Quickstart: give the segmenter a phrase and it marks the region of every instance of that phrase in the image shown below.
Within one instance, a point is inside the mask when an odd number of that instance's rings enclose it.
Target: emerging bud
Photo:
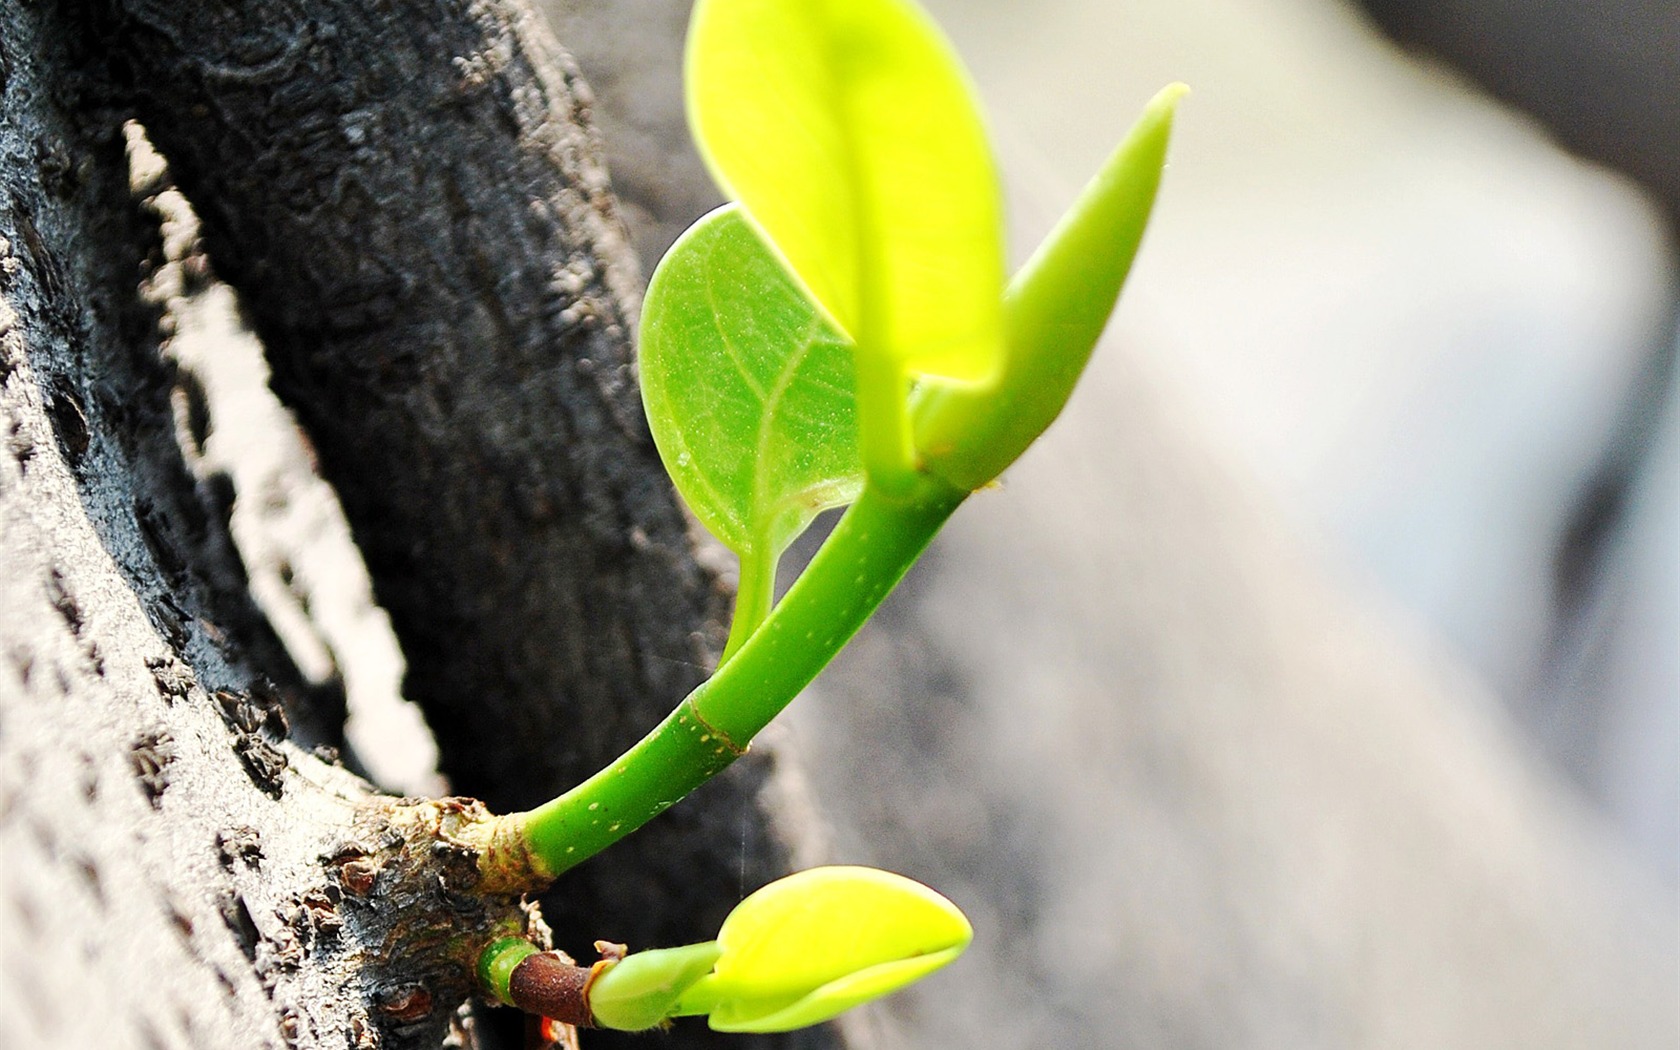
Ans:
[[[892,993],[953,961],[973,939],[967,918],[947,898],[908,878],[871,868],[834,865],[807,870],[769,884],[742,901],[725,921],[716,941],[636,953],[616,960],[609,957],[588,970],[554,960],[547,968],[565,971],[561,979],[523,983],[564,985],[578,995],[574,1004],[520,997],[522,968],[555,954],[541,952],[510,939],[509,962],[516,973],[498,985],[491,979],[503,969],[493,959],[483,976],[499,999],[538,1012],[564,1005],[574,1023],[632,1031],[655,1027],[674,1017],[705,1014],[716,1031],[781,1032],[820,1023],[856,1005]]]
[[[629,1031],[636,1031],[657,1026],[672,1017],[683,993],[711,971],[720,954],[720,948],[715,941],[679,947],[638,952],[614,963],[598,964],[601,968],[588,985],[587,998],[594,1023],[601,1027]]]
[[[972,940],[972,928],[964,915],[946,898],[909,878],[866,867],[834,866],[811,869],[771,883],[745,899],[726,920],[716,941],[721,951],[714,973],[696,982],[678,1003],[678,1014],[708,1013],[711,1028],[723,1031],[770,1032],[790,1030],[826,1021],[851,1007],[896,991],[953,961]]]
[[[915,408],[916,445],[927,469],[964,490],[979,489],[996,478],[1052,423],[1067,402],[1110,316],[1144,234],[1161,178],[1176,105],[1188,88],[1174,83],[1157,94],[1133,128],[1006,289],[1002,305],[1007,353],[1002,373],[991,384],[926,384]]]

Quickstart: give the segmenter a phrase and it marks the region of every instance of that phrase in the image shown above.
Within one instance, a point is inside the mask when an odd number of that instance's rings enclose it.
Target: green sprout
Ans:
[[[485,957],[485,982],[498,1000],[571,1023],[630,1031],[660,1027],[676,1017],[705,1015],[714,1030],[765,1033],[791,1030],[825,1021],[852,1007],[892,993],[952,962],[972,941],[972,927],[958,908],[933,890],[902,876],[867,867],[833,866],[810,869],[772,882],[744,899],[725,920],[715,941],[623,955],[613,951],[592,967],[577,967],[555,953],[542,953],[518,938],[499,942]]]
[[[725,920],[716,942],[720,952],[714,970],[686,990],[675,1007],[678,1015],[707,1014],[709,1026],[719,1031],[783,1032],[825,1021],[858,1004],[889,994],[951,963],[972,941],[973,930],[965,916],[946,898],[910,879],[872,868],[837,866],[810,869],[774,882],[746,898]]]
[[[1109,315],[1141,238],[1160,177],[1179,85],[1161,92],[1027,265],[1005,286],[998,184],[971,87],[951,50],[928,18],[908,0],[809,3],[804,0],[701,0],[695,6],[688,44],[687,85],[691,117],[704,157],[735,202],[703,218],[668,251],[651,280],[642,320],[641,372],[650,425],[668,469],[696,516],[741,557],[741,584],[726,659],[664,722],[618,760],[556,800],[513,818],[530,861],[552,877],[628,834],[729,764],[856,632],[966,496],[994,480],[1061,411]],[[820,511],[850,502],[838,526],[779,603],[772,592],[779,555]]]
[[[1006,282],[999,184],[975,94],[950,44],[912,0],[698,0],[685,54],[689,118],[703,158],[731,202],[698,220],[668,251],[651,279],[641,322],[640,375],[649,424],[665,465],[695,516],[740,558],[740,579],[730,635],[719,668],[650,733],[609,766],[543,807],[503,818],[486,840],[480,867],[495,885],[552,878],[635,830],[731,763],[861,627],[969,494],[992,483],[1062,411],[1108,319],[1142,237],[1159,185],[1180,84],[1163,89],[1023,269]],[[752,994],[733,978],[727,926],[715,970],[675,993],[671,973],[701,968],[704,953],[689,951],[607,970],[605,989],[654,988],[602,1007],[627,1028],[695,1005],[704,994],[714,1027],[811,1022],[850,993]],[[774,591],[783,551],[824,509],[848,507],[833,531],[780,600]],[[808,946],[778,959],[791,972],[826,966]],[[875,979],[833,977],[844,988],[870,986]]]

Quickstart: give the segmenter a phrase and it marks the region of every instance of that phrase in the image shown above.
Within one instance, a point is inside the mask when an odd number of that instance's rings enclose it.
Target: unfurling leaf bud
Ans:
[[[695,984],[679,1003],[680,1013],[708,1013],[710,1026],[717,1030],[760,1032],[785,1031],[825,1021],[853,1006],[892,993],[954,960],[972,940],[972,926],[957,907],[935,891],[903,876],[865,867],[836,866],[811,869],[769,884],[743,901],[725,921],[717,941],[721,951],[714,973]]]
[[[909,878],[867,867],[817,867],[773,882],[746,898],[726,919],[716,941],[632,954],[617,963],[598,964],[585,992],[594,1025],[633,1031],[654,1027],[675,1016],[706,1014],[714,1030],[775,1033],[824,1022],[853,1006],[892,993],[954,960],[973,939],[967,918],[946,898]]]
[[[715,941],[674,948],[650,950],[632,954],[615,963],[605,964],[588,986],[587,996],[594,1023],[601,1027],[632,1031],[655,1027],[670,1018],[684,992],[711,971],[721,951]]]

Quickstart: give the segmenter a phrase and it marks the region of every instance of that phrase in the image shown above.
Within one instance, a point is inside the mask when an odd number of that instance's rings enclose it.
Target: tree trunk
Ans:
[[[527,922],[517,902],[478,896],[470,856],[436,846],[475,803],[394,803],[309,748],[338,742],[342,695],[306,686],[252,601],[225,522],[234,497],[223,478],[194,479],[175,434],[178,407],[193,441],[213,422],[159,350],[159,312],[140,297],[140,282],[164,263],[155,220],[129,192],[124,122],[141,121],[201,218],[209,261],[239,292],[284,396],[339,494],[410,664],[406,692],[427,711],[452,785],[507,810],[550,797],[609,759],[664,714],[705,672],[724,591],[699,565],[636,406],[629,346],[637,287],[587,123],[587,95],[544,30],[514,3],[439,3],[394,9],[303,2],[212,6],[65,2],[0,8],[0,230],[3,411],[0,711],[1,1013],[14,1027],[8,1046],[437,1046],[473,987],[467,945]],[[760,757],[555,889],[549,911],[574,949],[602,936],[645,946],[707,937],[741,890],[782,870],[786,855],[754,797],[772,762]],[[708,1029],[686,1024],[669,1037],[679,1046],[715,1043]],[[763,1043],[825,1046],[822,1030]]]

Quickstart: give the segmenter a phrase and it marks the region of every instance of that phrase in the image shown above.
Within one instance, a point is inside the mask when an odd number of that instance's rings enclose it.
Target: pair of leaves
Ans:
[[[642,376],[650,423],[668,468],[699,519],[742,558],[741,602],[730,652],[768,611],[776,558],[820,510],[849,502],[866,482],[890,493],[924,471],[962,492],[980,488],[1001,473],[1061,411],[1108,317],[1144,230],[1158,186],[1179,85],[1164,90],[1007,290],[1003,286],[999,190],[974,94],[950,46],[913,0],[698,0],[690,30],[686,70],[690,118],[703,156],[734,204],[706,217],[674,245],[654,274],[643,312]]]
[[[644,399],[656,441],[677,485],[701,521],[742,559],[742,593],[761,592],[761,608],[737,611],[737,621],[763,616],[777,556],[821,510],[855,499],[867,473],[910,470],[909,381],[912,376],[980,384],[998,371],[1002,356],[1002,244],[997,182],[974,97],[954,53],[927,16],[907,0],[700,0],[693,13],[686,56],[689,116],[704,158],[734,204],[705,217],[672,247],[654,274],[644,308],[641,359]]]

